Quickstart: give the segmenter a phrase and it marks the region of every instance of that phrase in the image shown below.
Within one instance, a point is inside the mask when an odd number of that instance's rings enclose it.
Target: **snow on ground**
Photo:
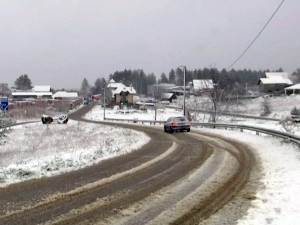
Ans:
[[[139,148],[150,140],[148,136],[143,133],[127,129],[101,125],[71,121],[66,124],[59,124],[53,123],[48,126],[41,123],[35,123],[24,125],[20,125],[12,128],[5,139],[6,143],[0,147],[0,187],[13,183],[29,179],[55,175],[72,170],[74,170],[91,165],[105,159],[130,152]]]
[[[272,113],[266,117],[270,118],[283,119],[290,115],[290,111],[295,107],[299,108],[300,102],[300,95],[291,95],[287,96],[275,96],[267,98],[260,97],[252,99],[240,100],[236,101],[235,98],[232,102],[231,106],[229,107],[229,111],[235,113],[248,115],[255,116],[260,116],[263,112],[262,107],[262,103],[266,100],[270,102],[271,109]],[[186,98],[186,106],[189,108],[207,110],[211,109],[211,104],[209,98],[206,96],[191,96],[188,98]],[[174,105],[178,106],[182,106],[183,102],[182,97],[178,97],[175,101]]]
[[[284,132],[287,132],[280,123],[276,121],[271,121],[251,119],[236,118],[225,116],[220,116],[217,122],[222,123],[231,123],[243,125],[256,126],[256,127],[272,129]],[[130,113],[120,113],[119,114],[117,110],[107,109],[105,111],[105,117],[108,119],[126,119],[133,120],[131,119],[144,120],[154,120],[155,116],[155,110],[149,110],[145,113],[139,111]],[[167,108],[162,109],[158,109],[157,112],[156,120],[164,121],[173,116],[180,116],[183,114],[182,110]],[[85,115],[85,118],[93,120],[103,120],[103,108],[100,106],[95,106],[90,112]],[[202,122],[209,122],[209,114],[197,113],[197,121]],[[292,132],[296,135],[300,135],[300,126],[297,124],[293,124]]]
[[[116,110],[109,109],[105,109],[105,117],[109,119],[128,119],[133,120],[131,119],[146,120],[154,120],[155,118],[155,111],[153,110],[148,110],[147,113],[146,113],[139,111],[134,112],[130,113],[121,113]],[[164,121],[168,119],[169,117],[174,116],[182,116],[182,110],[164,108],[166,109],[158,109],[157,111],[156,120],[160,120]],[[85,118],[95,120],[103,120],[104,111],[102,107],[98,105],[94,107],[91,111],[86,114]]]
[[[270,102],[272,113],[267,117],[281,119],[286,117],[286,116],[290,115],[290,111],[295,107],[299,107],[300,101],[300,95],[292,95],[288,96],[279,96],[269,97],[267,100]],[[261,105],[264,100],[265,102],[265,98],[261,97],[259,97],[259,98],[247,100],[243,100],[243,106],[239,108],[239,113],[253,115],[259,116],[262,112]]]
[[[291,225],[300,224],[300,180],[297,178],[300,177],[300,154],[299,147],[291,144],[283,143],[282,140],[269,137],[265,137],[233,131],[229,132],[228,131],[213,129],[215,130],[205,129],[206,132],[216,134],[220,134],[230,138],[236,139],[252,146],[256,151],[262,163],[263,169],[261,180],[262,183],[255,200],[252,200],[252,207],[248,210],[248,214],[239,220],[238,225],[255,225],[259,224],[286,225]]]

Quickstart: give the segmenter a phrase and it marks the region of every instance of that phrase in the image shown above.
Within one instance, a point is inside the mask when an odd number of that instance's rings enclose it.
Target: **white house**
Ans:
[[[265,74],[265,78],[260,78],[258,82],[260,92],[263,93],[279,93],[279,94],[283,93],[284,88],[291,86],[293,83],[288,77],[288,73],[282,72],[270,72],[266,73]]]
[[[124,105],[128,106],[133,104],[133,97],[136,93],[136,90],[132,87],[126,87],[124,84],[115,82],[112,78],[108,83],[107,87],[111,90],[112,94],[113,102],[114,105],[120,105],[121,109]]]
[[[288,94],[299,94],[300,92],[300,84],[295,84],[295,85],[287,87],[286,89],[285,87],[285,92],[286,96]]]
[[[12,92],[12,96],[14,100],[22,100],[30,98],[39,99],[51,99],[52,97],[51,87],[49,86],[35,86],[30,90],[32,91],[27,91],[17,92],[19,91]]]

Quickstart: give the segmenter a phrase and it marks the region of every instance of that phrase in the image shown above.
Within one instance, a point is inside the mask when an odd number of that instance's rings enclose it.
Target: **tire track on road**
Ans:
[[[4,198],[7,204],[16,199],[16,205],[10,206],[0,206],[3,214],[10,209],[17,210],[26,205],[36,205],[41,199],[59,192],[74,194],[61,195],[60,197],[32,208],[28,207],[27,210],[17,211],[13,214],[0,217],[0,224],[38,224],[42,223],[53,224],[79,224],[83,223],[92,224],[115,215],[121,210],[133,204],[146,198],[152,194],[184,177],[195,169],[200,167],[213,153],[208,142],[199,140],[192,134],[184,133],[166,134],[160,128],[143,126],[131,124],[119,124],[81,119],[81,116],[89,111],[90,107],[85,107],[69,116],[70,119],[75,119],[85,122],[117,126],[133,129],[144,132],[151,137],[151,141],[139,150],[124,156],[111,159],[91,167],[54,177],[20,183],[0,190],[0,199]],[[237,159],[240,165],[237,171],[233,176],[229,177],[227,182],[215,192],[183,216],[171,224],[197,224],[214,213],[230,200],[241,190],[248,180],[255,158],[252,152],[246,145],[215,135],[208,135],[202,132],[196,132],[200,135],[221,140],[230,144],[234,150],[229,147],[217,145],[218,149],[227,151]],[[142,165],[164,154],[175,140],[177,147],[172,153],[150,165],[132,173],[127,174],[102,185],[91,185],[95,182],[98,182]],[[85,185],[89,188],[76,192],[77,189]],[[59,181],[56,185],[53,181]],[[36,192],[38,197],[35,197]]]

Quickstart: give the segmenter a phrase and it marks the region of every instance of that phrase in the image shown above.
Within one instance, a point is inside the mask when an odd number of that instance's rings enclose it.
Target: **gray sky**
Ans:
[[[54,88],[75,88],[80,86],[85,76],[92,86],[97,78],[106,77],[118,70],[143,68],[146,73],[154,72],[159,77],[162,72],[168,74],[171,69],[185,64],[189,70],[206,67],[215,66],[219,69],[226,68],[243,52],[262,28],[281,2],[282,0],[171,0],[112,0],[108,1],[100,0],[47,0],[0,0],[0,83],[8,83],[10,87],[20,75],[27,74],[34,85],[50,85]],[[276,15],[255,43],[233,68],[238,69],[275,69],[282,67],[285,71],[290,73],[300,66],[300,0],[286,0]]]

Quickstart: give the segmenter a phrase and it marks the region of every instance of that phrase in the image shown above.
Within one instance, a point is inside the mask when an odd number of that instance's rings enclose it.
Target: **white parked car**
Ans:
[[[60,115],[58,118],[57,123],[60,124],[66,124],[68,121],[68,116],[66,115]]]

